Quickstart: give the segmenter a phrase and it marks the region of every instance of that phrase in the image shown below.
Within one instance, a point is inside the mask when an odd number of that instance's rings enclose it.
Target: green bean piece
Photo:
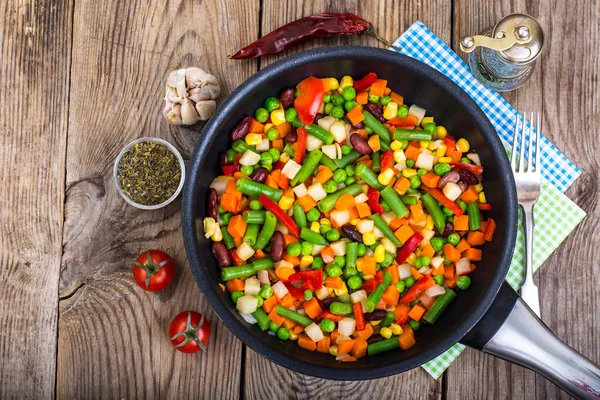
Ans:
[[[266,211],[260,210],[247,210],[249,211],[244,211],[242,215],[243,219],[243,221],[247,223],[248,224],[263,224],[265,221],[265,217]]]
[[[467,205],[467,211],[469,219],[469,230],[471,231],[475,231],[481,228],[481,214],[479,209],[477,203],[473,202]]]
[[[331,169],[332,172],[338,169],[336,162],[326,155],[324,153],[319,162],[322,165],[327,167]]]
[[[362,154],[355,150],[352,150],[349,154],[345,155],[343,155],[341,159],[336,159],[335,162],[337,164],[338,168],[344,168],[349,165],[353,163],[357,160],[362,157]]]
[[[384,152],[390,149],[390,145],[389,144],[385,142],[380,140],[380,151],[383,152]]]
[[[330,132],[319,126],[315,124],[310,125],[306,125],[301,122],[297,117],[293,122],[293,126],[297,128],[300,127],[304,127],[308,133],[314,136],[322,141],[326,144],[329,145],[333,143],[335,139],[334,135]]]
[[[399,343],[399,338],[396,336],[394,336],[389,339],[386,339],[378,342],[372,343],[368,345],[367,350],[368,355],[373,355],[397,349],[400,347]]]
[[[384,292],[391,283],[392,279],[391,274],[385,271],[384,276],[384,281],[377,285],[376,289],[370,294],[364,304],[364,306],[367,312],[372,312],[381,299]]]
[[[290,157],[294,157],[295,153],[294,149],[293,149],[289,143],[284,147],[284,153],[288,154]]]
[[[435,226],[439,232],[443,232],[445,228],[445,219],[444,214],[437,202],[430,194],[426,193],[421,196],[421,200],[426,208],[428,212],[432,217]]]
[[[306,327],[314,322],[309,318],[300,314],[281,305],[277,305],[275,309],[276,313],[281,316],[285,318],[289,319],[305,327]]]
[[[293,214],[296,225],[301,228],[307,226],[307,222],[306,215],[301,205],[297,203],[293,203]]]
[[[319,234],[311,230],[306,227],[302,227],[301,230],[300,234],[300,238],[309,242],[313,244],[320,245],[327,245],[328,243],[326,239],[324,238]]]
[[[378,179],[375,173],[362,162],[356,166],[355,171],[356,175],[358,175],[361,179],[375,190],[381,191],[386,187],[380,183],[379,183]]]
[[[251,246],[254,246],[256,243],[256,241],[260,227],[258,224],[248,224],[247,227],[246,231],[243,237],[243,241],[247,243]]]
[[[335,301],[337,302],[332,302],[330,306],[330,312],[336,315],[348,315],[352,313],[353,313],[353,308],[352,304],[339,302]]]
[[[444,312],[449,305],[458,295],[451,289],[447,288],[445,293],[437,298],[430,309],[426,312],[423,318],[426,321],[431,324],[435,324],[435,323],[443,312]]]
[[[372,129],[375,134],[379,136],[381,140],[389,144],[391,140],[390,134],[383,124],[382,124],[371,114],[367,111],[363,111],[364,120],[364,124]]]
[[[265,331],[269,328],[271,321],[268,316],[262,309],[263,308],[257,308],[257,310],[253,313],[252,314],[256,320],[258,325],[261,329],[261,330]]]
[[[406,196],[400,196],[400,200],[406,205],[413,205],[417,204],[418,200],[416,196],[408,196],[404,195]]]
[[[273,235],[274,234],[277,222],[277,217],[271,212],[267,210],[265,217],[265,222],[256,242],[254,248],[255,250],[262,249],[267,246]]]
[[[358,243],[356,242],[351,242],[346,244],[346,266],[347,268],[356,267],[357,261]]]
[[[335,207],[335,204],[340,197],[345,194],[351,194],[352,196],[356,196],[362,192],[362,186],[356,182],[355,184],[345,187],[327,196],[318,202],[318,207],[321,212],[325,213],[331,210]]]
[[[409,214],[409,211],[393,188],[394,187],[388,186],[381,191],[381,197],[387,202],[391,209],[398,218],[403,218]]]
[[[394,233],[385,222],[381,216],[377,214],[373,214],[368,218],[373,221],[375,225],[384,235],[386,237],[392,242],[395,246],[400,247],[402,244],[398,238],[396,237]]]
[[[394,129],[394,139],[397,140],[420,141],[432,141],[432,134],[424,131],[413,130],[403,129]]]
[[[247,178],[240,178],[237,182],[236,186],[237,190],[244,194],[254,196],[258,196],[262,193],[274,201],[278,202],[282,198],[283,191],[278,189],[273,189],[273,188],[261,183],[259,183]]]
[[[221,270],[221,277],[223,281],[229,281],[238,278],[243,278],[248,277],[254,275],[257,271],[269,269],[273,268],[274,264],[273,260],[270,258],[263,258],[252,263],[239,266],[231,267],[226,267]]]
[[[294,187],[303,182],[307,180],[310,176],[312,172],[317,166],[323,154],[320,149],[315,149],[310,152],[307,157],[304,158],[301,168],[295,176],[291,181],[290,184]]]
[[[227,227],[223,226],[221,230],[223,237],[223,241],[225,245],[228,250],[236,247],[233,238],[229,232],[227,231]]]
[[[258,260],[257,260],[252,263],[253,267],[256,272],[260,270],[264,270],[273,268],[274,264],[274,261],[270,258],[263,258]]]
[[[395,318],[395,313],[391,311],[389,311],[386,315],[381,321],[380,326],[383,327],[388,327],[394,322]]]
[[[378,152],[373,152],[372,157],[372,164],[373,172],[379,173],[381,170],[380,164],[380,160],[381,154]]]
[[[250,150],[256,153],[258,153],[254,146],[252,146],[248,145],[245,141],[241,140],[236,140],[232,145],[232,149],[239,153],[243,153],[248,150]]]

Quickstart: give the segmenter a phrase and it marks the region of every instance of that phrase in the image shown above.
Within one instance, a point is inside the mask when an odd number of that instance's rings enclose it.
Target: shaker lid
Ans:
[[[544,42],[544,34],[538,22],[530,16],[523,14],[511,14],[501,19],[496,25],[492,33],[494,39],[500,39],[513,35],[518,39],[520,43],[515,43],[508,48],[498,52],[501,57],[514,64],[528,63],[536,59],[541,52]]]

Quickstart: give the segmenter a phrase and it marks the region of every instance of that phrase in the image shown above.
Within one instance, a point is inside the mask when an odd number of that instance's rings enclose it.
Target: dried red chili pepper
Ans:
[[[273,31],[247,46],[241,49],[229,58],[234,59],[250,59],[266,55],[275,54],[312,39],[340,35],[367,34],[377,39],[389,47],[395,47],[376,33],[371,23],[356,15],[351,13],[322,13],[305,17],[291,22]]]

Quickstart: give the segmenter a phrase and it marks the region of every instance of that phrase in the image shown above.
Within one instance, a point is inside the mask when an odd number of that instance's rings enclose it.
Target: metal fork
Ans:
[[[515,128],[511,158],[511,164],[516,184],[518,202],[523,212],[523,226],[526,238],[526,271],[525,280],[520,290],[521,297],[537,316],[540,317],[540,309],[538,289],[533,280],[533,269],[532,262],[533,240],[534,220],[533,216],[534,206],[540,196],[541,180],[540,149],[540,133],[541,129],[540,114],[537,112],[537,122],[534,127],[534,113],[530,113],[530,128],[526,127],[526,112],[522,115],[522,122],[518,114],[515,121]],[[526,132],[529,132],[527,167],[525,170],[525,140]],[[520,133],[521,140],[518,169],[517,168],[517,144]],[[536,149],[534,157],[532,153],[533,145],[533,131],[535,127],[537,133],[535,143]]]

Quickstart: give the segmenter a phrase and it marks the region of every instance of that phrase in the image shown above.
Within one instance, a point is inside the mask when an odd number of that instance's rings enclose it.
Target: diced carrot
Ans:
[[[460,253],[455,247],[448,243],[446,243],[443,247],[445,257],[449,260],[453,262],[457,262],[460,258]]]
[[[317,316],[321,314],[322,310],[316,297],[312,297],[309,301],[305,301],[304,304],[304,309],[306,313],[311,319],[315,319]]]
[[[410,209],[412,217],[416,223],[421,223],[419,222],[425,221],[426,217],[421,204],[419,201],[419,203],[412,205],[410,205]]]
[[[236,291],[243,291],[245,287],[244,283],[241,279],[237,279],[237,278],[230,281],[226,282],[226,287],[229,292],[232,293]]]
[[[285,234],[284,237],[284,246],[285,248],[289,247],[290,244],[298,242],[298,240],[295,236],[287,234]]]
[[[326,94],[331,91],[331,87],[330,85],[331,81],[330,78],[321,78],[321,83],[322,81],[324,91]]]
[[[325,353],[329,353],[330,346],[331,344],[331,340],[330,336],[325,336],[325,337],[317,342],[316,347],[317,352]]]
[[[229,234],[233,237],[242,238],[245,233],[247,225],[244,221],[242,215],[236,215],[231,218],[227,229]]]
[[[370,336],[372,336],[374,332],[373,328],[370,323],[366,323],[365,325],[365,329],[361,331],[356,330],[352,336],[357,339],[368,340]]]
[[[358,212],[360,218],[365,218],[371,215],[371,211],[370,208],[367,203],[357,203],[356,206],[356,208]]]
[[[464,238],[463,238],[456,247],[457,250],[461,253],[470,248],[471,247]],[[456,219],[458,217],[455,217],[455,221]]]
[[[369,168],[372,168],[372,160],[369,159],[369,160],[362,161],[363,164]]]
[[[339,333],[337,329],[334,329],[331,333],[331,335],[330,335],[332,343],[337,344],[337,341],[339,337]]]
[[[469,203],[477,201],[479,197],[479,195],[475,189],[474,186],[471,185],[460,196],[460,199],[467,203]]]
[[[419,273],[417,269],[413,267],[411,267],[410,270],[412,276],[417,280],[421,279],[424,276],[420,273]]]
[[[243,241],[242,237],[234,237],[234,243],[236,248],[240,247],[243,242]],[[235,249],[231,249],[231,252],[232,250],[235,254]],[[240,265],[239,263],[238,265]]]
[[[422,305],[416,304],[410,311],[408,314],[409,318],[410,318],[416,321],[420,321],[426,310]]]
[[[328,264],[332,262],[333,262],[335,256],[330,246],[327,246],[320,251],[320,255],[321,255],[325,263]]]
[[[273,295],[267,299],[266,298],[263,302],[262,308],[265,313],[269,314],[274,308],[278,303],[277,296]]]
[[[394,185],[394,189],[396,189],[402,195],[404,195],[410,186],[410,181],[404,177],[402,177],[398,179]]]
[[[439,181],[441,177],[432,172],[428,172],[428,173],[422,176],[421,179],[422,183],[428,187],[433,188],[437,188],[438,186]]]
[[[325,285],[328,287],[335,289],[342,289],[344,286],[344,282],[341,277],[334,277],[328,276],[325,281]]]
[[[394,232],[394,233],[397,238],[403,243],[407,241],[414,233],[413,229],[409,226],[407,225],[403,225]]]
[[[299,324],[289,319],[285,318],[284,319],[283,325],[285,328],[292,329]]]
[[[444,265],[442,264],[438,267],[433,269],[432,271],[432,275],[436,276],[439,275],[444,275]]]
[[[282,306],[287,308],[292,307],[294,303],[294,299],[292,295],[289,293],[287,293],[281,300],[281,304]]]
[[[489,221],[481,221],[481,225],[479,230],[485,234],[486,230],[487,230],[488,222]]]
[[[396,231],[398,229],[403,225],[406,225],[408,221],[404,218],[395,218],[390,221],[389,226],[392,231]]]
[[[253,118],[248,132],[251,133],[263,133],[264,131],[264,125]]]
[[[397,323],[400,323],[405,320],[411,307],[405,304],[400,304],[396,306],[394,311],[395,315],[395,320],[393,320]]]
[[[454,279],[455,277],[455,269],[454,265],[448,265],[444,266],[444,278],[447,279]]]
[[[484,244],[485,244],[485,238],[483,233],[478,231],[472,231],[474,232],[469,232],[467,236],[467,241],[469,245],[474,246],[480,246]]]
[[[358,359],[366,355],[367,351],[367,348],[368,344],[366,340],[362,339],[356,339],[356,340],[353,347],[351,351],[351,354]]]
[[[374,258],[369,256],[364,256],[363,258],[362,269],[363,275],[371,275],[371,276],[375,275],[376,271],[376,263]]]
[[[305,212],[307,212],[315,207],[316,207],[317,203],[312,197],[307,194],[307,195],[304,196],[296,200],[296,204],[297,203],[302,207]]]
[[[300,260],[299,257],[289,255],[287,252],[283,257],[284,260],[290,263],[294,266],[298,266],[300,264]]]
[[[452,289],[456,288],[456,279],[454,278],[452,279],[445,279],[445,285]]]
[[[299,346],[307,350],[312,351],[316,350],[316,342],[315,342],[308,336],[304,334],[300,334],[297,341]]]
[[[454,217],[454,230],[459,231],[468,231],[469,229],[469,219],[468,215],[464,214],[463,215]]]
[[[364,116],[360,107],[355,107],[345,115],[349,118],[352,125],[356,125],[363,121],[364,120]]]
[[[349,356],[339,360],[341,361],[339,362],[345,362],[343,363],[352,362],[356,362],[357,360],[357,358],[353,356]]]
[[[391,91],[390,96],[392,101],[396,102],[400,108],[404,103],[404,99],[403,96],[402,96],[397,93],[393,91]]]
[[[235,172],[233,176],[236,180],[242,178],[248,178],[248,176],[239,171],[237,172]]]
[[[479,249],[473,248],[469,248],[463,253],[465,257],[471,261],[480,261],[482,258],[482,251]]]
[[[421,251],[421,256],[425,256],[431,258],[435,255],[435,251],[431,245],[429,243],[425,245]]]
[[[338,354],[349,354],[353,347],[356,341],[356,339],[349,339],[343,341],[338,344]]]
[[[387,268],[386,267],[386,272],[387,272],[391,275],[392,279],[391,284],[392,282],[392,285],[398,282],[399,282],[399,273],[397,265],[393,265]]]
[[[360,158],[356,161],[357,164],[361,162],[363,162],[370,161],[371,159],[369,155],[366,155]]]
[[[404,150],[406,157],[412,159],[416,161],[421,152],[419,148],[411,144]]]
[[[283,195],[284,196],[294,199],[295,197],[295,195],[292,188],[288,188],[284,190]]]
[[[330,168],[322,165],[318,166],[318,171],[316,177],[317,181],[323,184],[333,177],[333,173]]]
[[[278,185],[276,180],[270,175],[267,175],[267,180],[265,181],[265,185],[266,185],[273,188],[274,189],[279,189],[279,185]]]
[[[357,218],[359,217],[359,214],[357,209],[356,206],[352,206],[354,207],[350,207],[347,211],[349,212],[350,219]]]
[[[268,314],[270,320],[279,326],[280,326],[284,323],[285,319],[285,318],[276,313],[275,308],[273,308]]]
[[[230,180],[232,181],[228,181],[227,184],[225,193],[229,193],[233,194],[238,192],[237,187],[237,181],[235,180]]]
[[[358,105],[363,105],[368,103],[368,93],[365,91],[361,91],[363,92],[359,92],[356,96],[356,101]]]
[[[221,206],[224,210],[229,211],[235,213],[239,212],[239,203],[238,198],[239,198],[236,194],[232,193],[224,193],[221,198],[220,204]]]
[[[399,292],[394,285],[389,285],[386,289],[383,294],[382,299],[387,305],[391,306],[395,306],[398,302],[400,293]]]
[[[261,259],[265,257],[266,256],[264,252],[260,249],[257,249],[254,255],[257,259]]]
[[[414,332],[410,325],[406,324],[406,326],[402,326],[403,332],[400,336],[412,336],[414,339]]]
[[[278,149],[280,152],[283,151],[284,146],[283,145],[283,140],[281,139],[276,139],[276,140],[272,142],[272,147]]]
[[[390,95],[391,91],[392,90],[388,87],[386,87],[384,91],[384,96],[386,96]]]
[[[387,86],[387,80],[379,79],[373,83],[370,88],[370,94],[374,96],[383,97],[385,94],[385,90]]]
[[[356,204],[354,197],[350,194],[346,193],[339,197],[335,204],[336,211],[337,210],[342,211],[346,211],[350,208],[355,206]]]
[[[298,334],[304,331],[304,327],[301,325],[297,325],[293,328],[293,332],[297,334]]]
[[[451,164],[455,164],[460,163],[460,161],[462,157],[462,153],[458,151],[454,151],[451,156]]]
[[[409,335],[404,335],[406,336],[401,336],[399,339],[399,344],[401,349],[406,350],[414,346],[416,342],[413,336]]]
[[[380,150],[380,141],[379,136],[375,135],[373,135],[369,138],[368,143],[368,144],[373,151],[376,152]]]
[[[496,224],[494,219],[490,218],[487,221],[487,226],[485,231],[484,238],[487,242],[491,242],[496,228]]]
[[[292,131],[292,125],[291,123],[287,121],[279,125],[274,126],[274,127],[278,132],[278,138],[281,139],[286,136],[286,135]]]

